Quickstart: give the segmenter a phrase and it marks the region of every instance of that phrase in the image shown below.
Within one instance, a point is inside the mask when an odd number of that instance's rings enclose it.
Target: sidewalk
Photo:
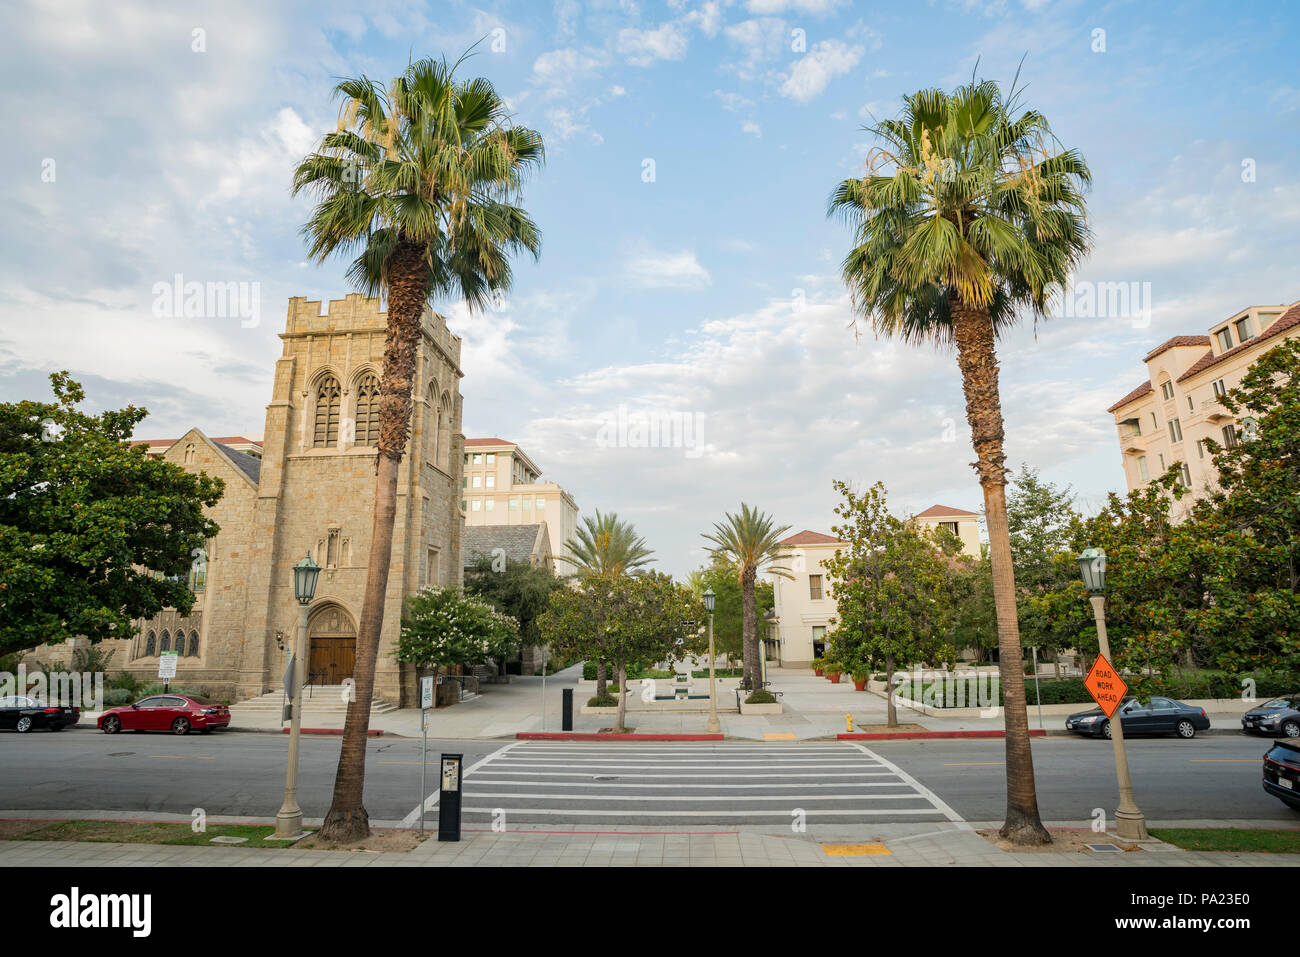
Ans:
[[[315,867],[504,866],[830,866],[834,867],[917,866],[1080,867],[1253,867],[1300,866],[1300,854],[1237,853],[1185,851],[1158,841],[1144,843],[1139,851],[1120,853],[1006,852],[997,848],[973,829],[997,828],[999,821],[967,824],[890,824],[815,827],[800,835],[762,826],[613,829],[589,825],[568,832],[543,826],[521,826],[508,832],[464,831],[460,842],[438,842],[435,827],[428,840],[410,852],[335,851],[242,849],[237,846],[202,847],[74,842],[0,841],[0,867],[41,866],[85,867],[104,866],[311,866]],[[1193,822],[1152,822],[1151,827],[1185,826]],[[274,824],[273,819],[240,819],[240,823]],[[1214,822],[1220,826],[1246,826],[1258,822]],[[1096,834],[1097,843],[1115,840],[1114,834]],[[100,812],[80,811],[78,817],[100,817]]]
[[[430,720],[430,738],[473,739],[513,738],[518,732],[560,731],[563,688],[574,688],[574,732],[595,733],[613,725],[612,715],[580,715],[586,690],[578,690],[581,666],[574,666],[546,679],[544,700],[542,677],[517,676],[508,684],[483,684],[481,694],[461,703],[434,711]],[[742,716],[734,711],[734,696],[719,699],[719,719],[724,736],[738,739],[761,740],[794,735],[795,739],[828,738],[846,731],[846,715],[852,714],[855,730],[864,725],[884,725],[887,721],[887,702],[880,694],[856,691],[850,680],[834,684],[806,669],[769,668],[768,677],[773,690],[782,692],[782,714]],[[707,701],[696,709],[674,707],[648,711],[635,694],[629,696],[626,725],[640,733],[673,734],[706,732],[708,717]],[[919,725],[931,731],[1003,731],[1003,718],[961,717],[927,713],[899,704],[897,708],[898,723]],[[409,708],[372,716],[370,727],[391,735],[421,737],[421,710]],[[288,726],[275,714],[236,717],[231,730],[274,732]],[[1212,732],[1239,732],[1239,714],[1211,714]],[[1065,735],[1063,716],[1044,713],[1041,726],[1049,735]],[[304,728],[342,729],[343,714],[311,719]],[[1031,703],[1028,716],[1031,730],[1041,728],[1037,712]],[[95,715],[83,714],[81,724],[93,726]],[[695,679],[695,689],[707,688],[707,679]],[[1088,710],[1082,703],[1073,710]]]

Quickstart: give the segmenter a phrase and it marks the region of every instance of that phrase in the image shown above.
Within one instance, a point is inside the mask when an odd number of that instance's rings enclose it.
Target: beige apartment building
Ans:
[[[1171,518],[1184,517],[1194,500],[1215,489],[1218,480],[1205,440],[1212,439],[1225,447],[1235,447],[1250,424],[1232,415],[1219,400],[1225,393],[1239,385],[1247,370],[1260,356],[1285,339],[1300,335],[1300,302],[1289,305],[1251,306],[1211,327],[1208,335],[1174,336],[1145,355],[1146,380],[1108,409],[1115,417],[1128,490],[1139,489],[1174,465],[1180,468],[1183,483],[1194,495],[1171,506]]]
[[[498,438],[467,438],[464,442],[461,507],[467,527],[546,524],[550,546],[554,550],[556,574],[571,574],[577,567],[566,558],[570,553],[566,545],[576,534],[579,509],[572,496],[555,483],[542,481],[540,468],[517,444]]]
[[[789,556],[783,564],[794,577],[770,576],[773,583],[776,621],[767,636],[773,647],[769,647],[769,655],[788,667],[804,667],[824,654],[827,632],[833,626],[837,610],[832,591],[832,579],[824,564],[846,543],[832,536],[809,530],[803,530],[781,541]],[[945,527],[960,539],[965,554],[979,558],[981,551],[978,530],[978,513],[936,504],[913,517],[926,528]]]

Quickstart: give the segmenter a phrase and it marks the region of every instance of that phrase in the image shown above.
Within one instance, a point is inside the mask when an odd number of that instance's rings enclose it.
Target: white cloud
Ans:
[[[710,285],[711,278],[708,272],[699,262],[694,252],[689,250],[675,251],[656,250],[648,247],[644,247],[634,252],[625,263],[625,275],[632,284],[645,288],[698,288]]]
[[[850,46],[841,41],[832,39],[817,43],[807,55],[795,63],[780,90],[782,94],[801,102],[807,102],[822,93],[834,77],[847,73],[859,62],[865,50],[860,46]]]
[[[755,135],[757,137],[761,137],[761,133],[762,133],[760,125],[756,122],[750,120],[742,123],[742,132]]]
[[[757,15],[771,15],[792,12],[808,14],[816,16],[826,16],[844,4],[844,0],[746,0],[745,7],[748,12]]]
[[[627,60],[630,64],[637,66],[648,66],[656,60],[680,60],[685,55],[688,44],[686,35],[673,23],[666,23],[653,30],[644,30],[633,28],[625,28],[619,31],[617,42],[617,49]]]

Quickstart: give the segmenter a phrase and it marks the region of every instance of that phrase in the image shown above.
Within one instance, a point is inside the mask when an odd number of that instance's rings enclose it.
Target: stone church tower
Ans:
[[[289,300],[282,358],[277,361],[272,398],[267,411],[257,499],[253,514],[242,648],[235,691],[237,699],[278,686],[297,622],[291,567],[308,552],[322,568],[309,618],[307,668],[318,684],[336,685],[351,675],[372,530],[379,390],[387,318],[378,301],[353,294],[327,305],[297,297]],[[462,581],[460,496],[463,452],[460,341],[434,312],[426,309],[418,353],[411,437],[400,467],[392,562],[375,679],[376,694],[406,706],[415,694],[414,672],[394,660],[403,598],[428,584],[459,585]]]
[[[339,685],[352,674],[373,520],[379,384],[387,321],[378,301],[354,294],[331,302],[323,314],[320,302],[291,298],[267,413],[261,458],[227,446],[196,429],[149,452],[185,469],[222,478],[225,493],[210,514],[221,530],[195,557],[189,581],[197,600],[188,616],[169,608],[151,620],[137,620],[135,638],[104,641],[103,650],[115,653],[110,671],[126,670],[145,683],[156,681],[161,652],[178,652],[176,687],[236,701],[280,688],[299,618],[291,567],[309,553],[322,568],[309,615],[307,672],[316,685]],[[404,598],[429,584],[461,585],[463,439],[460,355],[461,341],[432,310],[425,311],[418,355],[410,440],[400,467],[392,562],[375,678],[375,694],[405,708],[417,698],[414,670],[393,660]],[[72,647],[43,645],[31,655],[38,661],[71,663]]]

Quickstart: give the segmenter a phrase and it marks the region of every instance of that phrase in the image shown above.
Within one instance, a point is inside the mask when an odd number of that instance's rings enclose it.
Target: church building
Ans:
[[[150,451],[190,471],[204,471],[225,481],[225,494],[210,513],[222,530],[195,558],[190,581],[198,599],[188,616],[169,610],[138,625],[135,639],[103,642],[103,650],[116,650],[110,671],[129,670],[143,680],[156,680],[160,652],[179,651],[176,686],[236,701],[280,688],[299,619],[290,568],[308,554],[322,567],[309,616],[306,673],[316,685],[338,685],[352,675],[373,519],[379,388],[387,318],[378,301],[353,293],[321,310],[321,302],[291,298],[259,455],[254,442],[244,442],[244,452],[193,429],[164,448],[152,441]],[[426,309],[418,353],[411,438],[401,463],[391,569],[375,679],[375,696],[408,707],[417,695],[414,669],[393,659],[404,597],[428,585],[459,585],[462,581],[462,456],[461,341],[432,310]]]

